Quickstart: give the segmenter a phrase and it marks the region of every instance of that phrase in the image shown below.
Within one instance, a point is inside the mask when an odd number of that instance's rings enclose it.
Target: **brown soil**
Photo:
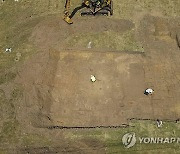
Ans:
[[[108,19],[107,17],[98,17],[94,18],[92,17],[88,19],[85,18],[80,20],[77,19],[75,23],[73,25],[69,26],[68,24],[56,17],[51,16],[45,20],[39,23],[35,28],[30,39],[30,40],[38,46],[38,48],[47,49],[53,48],[54,49],[59,50],[66,49],[70,49],[72,48],[65,43],[65,39],[72,36],[80,34],[93,33],[101,33],[106,31],[110,31],[110,30],[120,34],[124,33],[125,31],[132,30],[130,29],[134,28],[134,24],[131,21],[125,20]],[[77,48],[78,50],[78,45]]]
[[[168,26],[169,21],[165,19],[158,20],[157,18],[150,16],[145,16],[142,20],[138,29],[138,39],[142,41],[145,51],[144,53],[118,52],[101,52],[89,50],[80,50],[82,49],[71,50],[62,42],[69,36],[81,32],[81,33],[105,31],[111,29],[120,33],[131,29],[135,26],[129,21],[121,20],[112,20],[103,18],[85,19],[77,21],[72,27],[63,22],[62,23],[56,18],[49,18],[37,25],[30,39],[42,52],[36,55],[26,62],[20,72],[16,82],[24,84],[24,97],[23,110],[19,114],[24,116],[31,121],[33,126],[38,127],[60,126],[71,127],[115,126],[124,124],[128,124],[128,119],[134,118],[141,119],[167,119],[174,120],[179,118],[180,112],[180,107],[178,103],[180,100],[180,70],[179,63],[180,53],[175,39],[170,36],[174,31],[173,27]],[[152,96],[147,96],[143,94],[144,90],[149,87],[156,91]],[[94,84],[90,80],[91,74],[96,76],[98,80]]]

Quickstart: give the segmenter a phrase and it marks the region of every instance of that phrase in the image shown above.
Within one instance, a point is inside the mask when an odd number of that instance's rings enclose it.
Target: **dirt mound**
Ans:
[[[117,33],[120,35],[125,32],[134,28],[134,24],[130,21],[126,20],[120,20],[110,19],[106,17],[86,18],[77,20],[73,25],[69,25],[63,21],[58,18],[52,17],[51,18],[47,18],[46,20],[40,22],[35,28],[33,32],[32,36],[30,40],[36,45],[41,48],[46,49],[53,48],[57,50],[59,50],[63,48],[71,48],[71,44],[67,44],[68,40],[74,45],[76,43],[70,40],[71,37],[76,37],[80,35],[81,34],[85,34],[87,38],[90,35],[94,34],[98,35],[102,33],[107,31]],[[92,37],[93,42],[94,40],[95,42],[97,38]],[[111,39],[109,43],[113,43]],[[107,44],[102,44],[105,45]]]

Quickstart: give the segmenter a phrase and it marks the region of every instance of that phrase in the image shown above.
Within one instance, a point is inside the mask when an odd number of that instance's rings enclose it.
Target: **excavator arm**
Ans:
[[[70,10],[71,0],[66,0],[65,5],[64,16],[64,20],[69,24],[73,24],[72,18],[76,13],[77,12],[82,9],[88,6],[89,5],[89,1],[88,0],[84,0],[82,4],[74,9],[72,13],[70,13]]]
[[[69,12],[70,10],[71,1],[70,3],[71,0],[66,0],[65,5],[64,16],[64,20],[69,24],[73,24],[73,23],[70,17],[69,18],[70,14]]]

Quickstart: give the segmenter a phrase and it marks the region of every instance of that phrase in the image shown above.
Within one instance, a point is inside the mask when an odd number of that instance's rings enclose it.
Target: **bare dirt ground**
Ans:
[[[31,38],[40,49],[44,51],[25,64],[23,69],[19,73],[19,77],[17,81],[23,84],[25,89],[24,101],[28,107],[28,112],[33,115],[32,120],[34,125],[41,127],[53,126],[76,127],[116,126],[124,124],[128,124],[128,120],[132,118],[141,119],[152,119],[175,120],[179,118],[180,111],[178,103],[180,102],[179,95],[180,91],[179,86],[180,75],[179,60],[180,52],[175,37],[178,28],[177,19],[170,21],[175,23],[174,26],[168,24],[168,19],[159,18],[147,15],[142,19],[137,33],[139,34],[138,39],[143,41],[144,52],[140,51],[114,51],[110,49],[101,48],[88,50],[82,47],[78,47],[72,48],[66,45],[65,39],[71,32],[71,35],[78,33],[86,33],[90,30],[94,32],[107,30],[113,27],[113,31],[122,33],[133,28],[133,23],[124,20],[120,20],[109,22],[104,17],[96,19],[90,19],[82,20],[74,26],[70,27],[64,23],[59,22],[57,18],[52,19],[47,19],[38,24],[34,29]],[[150,96],[143,95],[143,91],[149,87],[153,88],[155,91],[154,95]],[[91,73],[99,79],[95,83],[91,83],[90,78]],[[97,24],[97,20],[102,21]]]
[[[180,60],[179,37],[180,21],[179,17],[180,13],[178,0],[166,1],[161,0],[157,1],[153,0],[130,0],[120,1],[114,0],[115,3],[114,8],[115,12],[112,17],[80,17],[78,13],[74,20],[74,24],[70,26],[65,23],[62,19],[62,15],[64,3],[62,0],[47,1],[39,0],[13,2],[15,1],[6,0],[0,4],[0,42],[0,94],[0,114],[1,118],[0,123],[0,153],[20,154],[29,153],[33,154],[38,153],[96,153],[148,153],[163,153],[179,153],[179,145],[158,145],[157,147],[151,146],[136,145],[132,150],[125,149],[121,140],[122,136],[129,131],[137,132],[136,134],[144,136],[148,134],[152,136],[161,134],[166,137],[170,134],[170,136],[179,136],[179,124],[174,122],[175,120],[179,119],[180,109],[179,103],[180,101]],[[123,128],[98,129],[54,129],[52,128],[71,127],[121,126],[129,124],[134,127]],[[143,91],[149,87],[153,88],[156,92],[151,96],[144,96]],[[154,121],[150,120],[162,119],[163,120],[163,128],[157,128]],[[90,79],[91,74],[97,76],[97,82],[91,84]],[[12,53],[4,53],[6,47],[12,47]],[[140,119],[137,125],[133,124],[131,118]],[[87,46],[90,41],[92,42],[92,48],[87,50]],[[72,6],[77,6],[78,0],[74,0]],[[17,55],[21,55],[19,61],[16,61]],[[147,122],[141,121],[143,119],[151,119]],[[173,122],[164,122],[164,121],[169,120]]]

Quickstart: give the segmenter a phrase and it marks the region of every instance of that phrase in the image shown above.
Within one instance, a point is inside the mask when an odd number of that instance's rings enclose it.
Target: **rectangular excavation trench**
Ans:
[[[54,126],[75,127],[119,126],[123,124],[128,124],[127,119],[129,118],[142,116],[145,117],[152,116],[150,100],[143,95],[144,85],[144,74],[142,58],[142,54],[132,54],[113,52],[105,52],[75,51],[62,51],[57,53],[59,58],[53,80],[51,94],[53,101],[50,110],[50,116]],[[91,75],[96,75],[97,81],[93,83],[89,80]],[[150,106],[144,110],[140,106]]]

